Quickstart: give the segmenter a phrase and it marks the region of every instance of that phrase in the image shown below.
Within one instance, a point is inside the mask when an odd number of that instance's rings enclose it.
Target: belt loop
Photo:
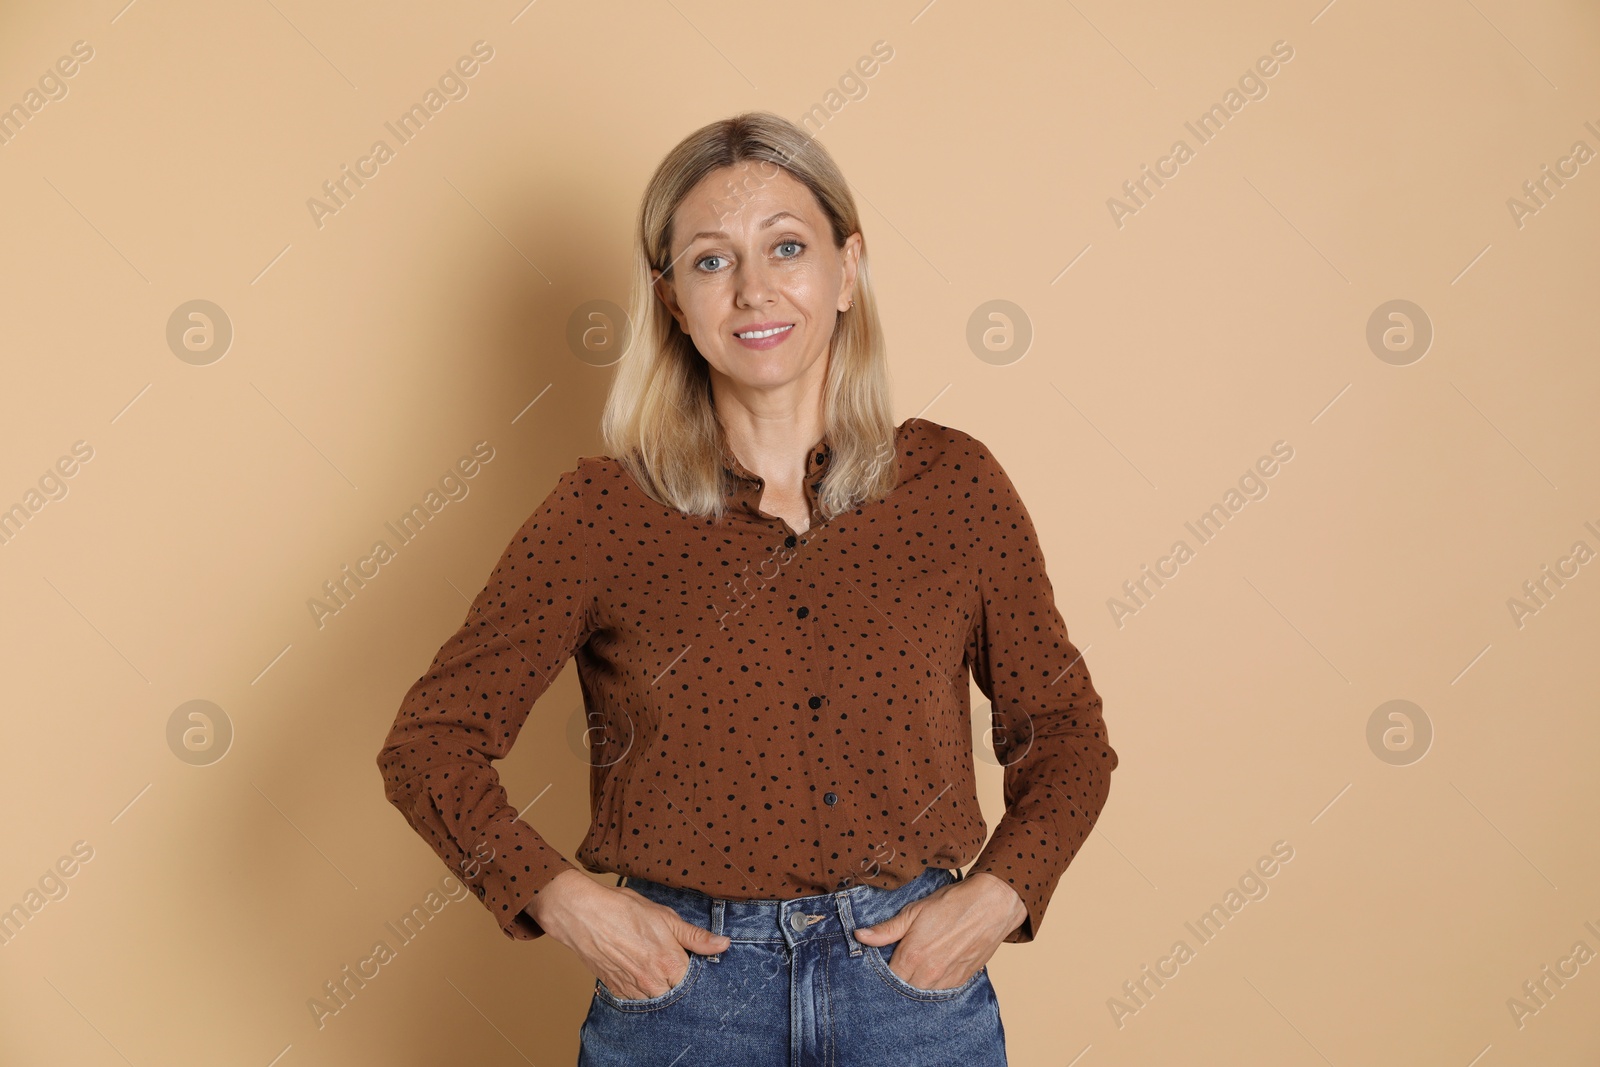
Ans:
[[[713,898],[711,905],[711,923],[710,932],[715,935],[721,935],[724,929],[725,917],[725,901],[721,898]],[[709,956],[710,962],[715,963],[721,963],[722,955],[718,953]]]
[[[839,918],[846,942],[850,946],[849,955],[853,957],[861,955],[862,951],[862,945],[854,936],[855,923],[852,910],[849,889],[835,893]]]

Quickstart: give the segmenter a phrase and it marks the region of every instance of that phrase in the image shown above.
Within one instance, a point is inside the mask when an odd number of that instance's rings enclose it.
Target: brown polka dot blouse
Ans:
[[[1029,916],[1006,940],[1032,941],[1055,886],[1100,815],[1119,758],[1109,743],[1097,691],[1056,606],[1036,530],[1011,480],[984,444],[960,430],[912,417],[897,428],[898,486],[886,496],[822,521],[816,495],[831,452],[826,435],[810,451],[804,488],[814,519],[805,534],[759,509],[763,483],[724,448],[732,510],[720,523],[649,499],[617,460],[583,456],[519,529],[462,623],[406,695],[377,760],[389,800],[489,909],[507,937],[526,941],[544,933],[524,910],[550,880],[573,865],[516,815],[492,763],[508,753],[530,711],[570,657],[575,657],[588,721],[592,824],[574,856],[587,870],[638,876],[730,899],[779,899],[864,884],[893,889],[935,864],[992,873],[1017,889]],[[1004,769],[1005,814],[989,838],[976,795],[968,671],[992,706],[993,748]],[[551,741],[568,730],[551,708],[536,728]]]

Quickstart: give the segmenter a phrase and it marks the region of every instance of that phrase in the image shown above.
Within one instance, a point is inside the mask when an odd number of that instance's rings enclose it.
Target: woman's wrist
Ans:
[[[967,875],[966,881],[980,881],[987,889],[1006,901],[1007,905],[1011,910],[1006,929],[1007,936],[1029,918],[1027,908],[1020,895],[1012,885],[990,872],[984,871]],[[997,887],[1004,887],[1003,895]]]
[[[579,870],[572,868],[559,873],[538,892],[524,911],[548,935],[565,944],[566,940],[562,933],[565,928],[565,917],[570,914],[573,901],[578,894],[595,888],[593,882]]]

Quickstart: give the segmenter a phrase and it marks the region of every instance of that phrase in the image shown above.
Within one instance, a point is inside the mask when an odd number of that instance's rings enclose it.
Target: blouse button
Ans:
[[[809,608],[806,606],[802,606],[797,609],[797,617],[803,618],[809,615]]]
[[[825,802],[830,805],[835,804],[838,799],[837,795],[832,791],[825,793],[824,798]]]
[[[815,709],[821,706],[822,700],[819,696],[811,696],[808,701],[809,707]]]
[[[785,538],[785,542],[786,547],[794,547],[797,542],[797,539],[795,535],[790,535]]]

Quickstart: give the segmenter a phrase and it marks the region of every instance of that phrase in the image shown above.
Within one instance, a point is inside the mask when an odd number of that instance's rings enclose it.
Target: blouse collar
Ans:
[[[750,471],[739,461],[724,436],[721,440],[721,459],[724,470],[730,475],[728,497],[732,506],[758,518],[767,519],[776,518],[761,511],[759,505],[764,489],[764,479]],[[817,494],[832,454],[832,447],[828,435],[825,431],[823,436],[808,449],[803,489],[812,515],[813,526],[818,520]]]

